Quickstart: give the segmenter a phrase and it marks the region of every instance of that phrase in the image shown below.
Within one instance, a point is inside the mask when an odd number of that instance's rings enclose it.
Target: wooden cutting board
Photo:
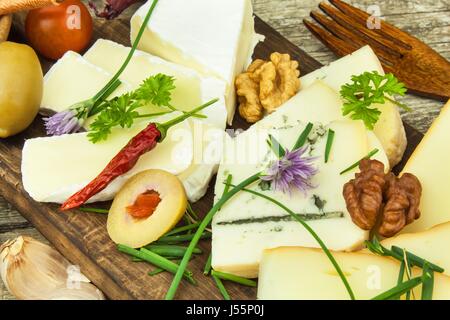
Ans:
[[[117,251],[115,245],[108,236],[106,230],[106,216],[101,214],[93,214],[76,211],[61,213],[58,209],[58,205],[34,202],[24,190],[21,180],[21,151],[25,139],[46,135],[43,128],[41,117],[38,117],[27,131],[17,136],[7,139],[0,140],[0,194],[16,208],[27,219],[66,257],[73,263],[80,266],[82,272],[90,279],[111,299],[163,299],[173,277],[168,272],[151,277],[146,273],[154,268],[145,263],[130,262],[130,257]],[[264,42],[260,43],[255,50],[254,58],[267,59],[270,54],[275,51],[287,53],[300,62],[301,73],[306,74],[320,67],[321,64],[284,38],[272,28],[256,16],[256,31],[266,37]],[[183,281],[179,287],[177,299],[221,299],[221,296],[210,277],[205,277],[202,272],[210,247],[210,240],[202,242],[200,246],[204,249],[204,254],[195,258],[190,265],[199,285],[195,287]],[[110,39],[129,46],[129,17],[125,16],[112,21],[107,21],[96,19],[95,24],[94,40],[101,37]],[[232,299],[256,299],[256,289],[229,283],[225,283]],[[194,205],[194,209],[203,216],[212,205],[214,180],[212,181],[207,195],[200,201]],[[404,158],[407,159],[423,135],[405,123],[409,144]],[[24,41],[22,35],[23,17],[16,17],[13,32],[13,41]],[[232,128],[248,128],[247,124],[237,114]],[[41,58],[44,71],[48,70],[52,62]],[[402,168],[403,162],[396,169]]]

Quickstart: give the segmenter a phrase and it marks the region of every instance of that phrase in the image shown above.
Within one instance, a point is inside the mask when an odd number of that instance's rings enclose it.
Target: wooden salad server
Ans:
[[[319,7],[326,15],[314,10],[309,14],[320,26],[305,19],[303,21],[307,28],[323,43],[339,56],[347,55],[365,45],[370,45],[380,60],[385,71],[393,74],[404,83],[410,92],[419,95],[445,101],[450,98],[450,62],[420,40],[380,19],[379,25],[369,29],[368,23],[372,17],[367,13],[346,3],[339,0],[328,0],[332,5],[325,2],[320,2]]]

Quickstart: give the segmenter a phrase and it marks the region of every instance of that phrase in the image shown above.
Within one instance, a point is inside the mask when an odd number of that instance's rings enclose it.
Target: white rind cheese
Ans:
[[[166,0],[158,3],[146,28],[142,38],[138,46],[141,50],[146,51],[170,61],[195,69],[202,73],[220,78],[227,83],[226,101],[228,114],[228,122],[231,123],[234,114],[236,102],[234,83],[235,76],[245,68],[256,44],[252,5],[250,0],[228,0],[219,4],[215,1],[207,0]],[[134,41],[138,31],[153,1],[147,1],[133,16],[131,20],[131,41]]]
[[[350,297],[341,279],[325,253],[320,249],[296,247],[281,247],[275,249],[265,250],[260,267],[257,298],[261,300],[348,300]],[[341,252],[331,252],[342,269],[355,295],[357,300],[368,300],[396,286],[400,267],[400,263],[393,259],[368,253],[357,252],[353,253]],[[450,277],[434,272],[433,300],[450,300]],[[413,290],[415,297],[420,298],[421,294],[421,284]],[[414,277],[423,275],[421,269],[413,268],[412,273]]]
[[[301,77],[301,82],[302,90],[308,87],[318,80],[322,81],[328,85],[338,93],[342,85],[351,82],[352,75],[358,75],[364,72],[369,72],[376,71],[380,74],[384,75],[384,71],[379,60],[373,51],[369,46],[365,46],[360,49],[329,64],[313,72]],[[392,167],[401,161],[403,155],[407,144],[406,135],[400,115],[397,106],[390,102],[386,102],[382,105],[377,104],[373,106],[381,111],[380,117],[374,128],[374,132],[382,144]]]
[[[41,108],[51,110],[57,112],[66,110],[74,104],[91,98],[106,85],[112,77],[112,74],[90,63],[77,53],[69,51],[59,60],[58,60],[46,74],[44,78],[44,83],[43,98],[41,104]],[[131,90],[132,86],[126,82],[123,82],[110,97],[118,96]]]
[[[275,190],[263,191],[256,183],[249,188],[273,197],[297,213],[304,214],[339,213],[339,217],[307,221],[309,225],[318,233],[328,247],[334,250],[354,250],[360,248],[368,236],[368,232],[357,227],[352,221],[347,211],[342,192],[343,185],[352,178],[355,170],[340,175],[341,171],[367,154],[369,146],[366,130],[361,121],[341,120],[330,123],[328,127],[320,129],[320,125],[316,128],[317,141],[312,144],[311,155],[317,157],[314,163],[319,172],[312,178],[312,184],[316,186],[305,194],[295,190],[289,195]],[[240,192],[224,205],[213,219],[212,264],[215,270],[227,272],[246,277],[256,277],[258,273],[258,266],[263,250],[269,248],[298,245],[313,247],[317,247],[318,243],[311,236],[297,221],[277,221],[272,218],[288,215],[285,211],[269,201],[245,192]],[[253,174],[263,170],[274,157],[273,153],[267,146],[265,140],[271,132],[283,146],[292,146],[305,127],[304,123],[293,126],[282,127],[270,132],[263,130],[259,133],[256,126],[237,136],[225,150],[217,178],[215,190],[216,200],[222,194],[224,187],[223,182],[228,174],[232,175],[233,183],[237,184]],[[336,132],[328,163],[324,163],[324,153],[326,141],[326,131],[329,127]],[[326,202],[321,210],[316,203],[316,198]]]
[[[128,142],[134,136],[147,125],[143,122],[134,126],[130,129],[115,129],[107,141],[94,144],[89,141],[86,133],[79,133],[59,136],[36,138],[26,140],[22,153],[22,176],[24,188],[35,201],[63,203],[70,196],[81,189],[99,174],[107,164]],[[142,156],[134,167],[127,173],[117,178],[105,189],[88,201],[93,202],[110,200],[127,180],[136,173],[149,169],[162,169],[178,175],[192,164],[193,152],[192,139],[181,139],[182,136],[190,135],[191,130],[188,123],[184,122],[168,130],[168,136],[151,151]]]
[[[423,231],[441,223],[450,221],[450,152],[449,148],[450,144],[450,102],[447,102],[434,122],[404,167],[403,172],[411,173],[417,176],[422,186],[422,195],[420,203],[421,217],[406,227],[401,231],[405,233]]]
[[[175,88],[173,91],[171,104],[176,108],[183,111],[187,111],[215,98],[219,98],[218,102],[204,110],[203,114],[207,116],[205,122],[224,129],[226,125],[226,109],[225,105],[226,83],[219,79],[209,76],[205,76],[200,74],[194,70],[169,62],[145,52],[136,50],[127,67],[121,75],[122,79],[136,88],[146,79],[151,76],[160,73],[175,77]],[[84,54],[84,58],[91,63],[113,74],[119,69],[131,49],[122,45],[109,40],[102,39],[98,39],[90,49]]]

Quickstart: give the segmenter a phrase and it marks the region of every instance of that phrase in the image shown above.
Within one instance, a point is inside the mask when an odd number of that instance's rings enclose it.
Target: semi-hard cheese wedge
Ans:
[[[425,231],[412,233],[406,233],[398,235],[394,237],[386,239],[380,242],[383,246],[389,249],[393,246],[396,246],[404,249],[422,258],[443,268],[445,274],[450,276],[450,256],[448,246],[450,243],[450,222],[445,223],[433,227]]]
[[[260,267],[257,298],[263,300],[340,300],[351,299],[341,279],[325,253],[320,249],[296,247],[281,247],[264,251]],[[368,253],[357,252],[353,253],[343,252],[333,252],[332,254],[343,271],[355,295],[357,300],[368,300],[396,286],[399,273],[400,263],[393,259]],[[434,279],[433,300],[450,300],[450,277],[434,272]],[[415,297],[421,298],[421,286],[419,285],[413,291]],[[423,271],[415,268],[412,270],[413,276],[421,276]]]
[[[351,82],[352,75],[358,75],[364,72],[376,71],[380,74],[384,74],[384,71],[379,60],[373,51],[369,46],[365,46],[360,49],[329,64],[313,72],[301,77],[301,82],[302,90],[310,86],[317,80],[321,80],[336,91],[339,92],[342,85]],[[389,101],[382,104],[376,104],[372,106],[382,111],[380,117],[374,128],[374,132],[381,142],[389,159],[391,167],[395,166],[401,160],[407,144],[406,136],[401,118],[397,107]]]
[[[226,83],[222,80],[209,76],[202,75],[192,69],[188,68],[169,62],[145,52],[137,50],[133,55],[127,67],[121,75],[122,79],[136,88],[146,79],[151,76],[160,73],[175,77],[175,88],[171,96],[171,103],[177,110],[188,111],[214,98],[219,98],[218,102],[203,111],[202,113],[208,117],[204,121],[220,128],[224,129],[226,124],[226,110],[225,103]],[[113,74],[119,69],[131,49],[122,45],[109,40],[102,39],[98,39],[90,49],[84,54],[84,58],[91,63]]]
[[[252,5],[250,0],[229,0],[221,2],[206,0],[166,0],[158,3],[139,43],[138,48],[173,62],[195,69],[203,73],[221,78],[227,83],[227,92],[226,99],[228,114],[228,122],[232,121],[235,109],[234,77],[245,68],[252,54],[258,40],[255,34]],[[131,20],[131,42],[135,39],[138,31],[153,1],[147,1],[134,15]]]
[[[426,230],[438,224],[450,221],[450,114],[450,102],[447,102],[419,145],[415,150],[402,171],[411,173],[417,176],[421,183],[422,187],[422,196],[420,202],[420,207],[421,217],[406,227],[401,231],[405,233],[421,231]]]
[[[34,200],[42,202],[51,202],[62,203],[70,196],[82,188],[99,174],[110,160],[127,144],[129,140],[145,127],[148,123],[142,122],[129,129],[114,129],[107,141],[94,144],[88,140],[86,132],[52,137],[35,138],[26,140],[22,153],[22,176],[24,188]],[[115,194],[130,176],[147,169],[162,169],[175,174],[181,173],[191,165],[193,156],[192,139],[185,139],[181,137],[192,134],[188,123],[184,122],[169,130],[166,139],[157,145],[156,148],[142,156],[132,170],[117,178],[105,189],[90,199],[89,202],[104,201],[112,199]]]
[[[44,87],[41,108],[48,109],[57,112],[67,110],[71,105],[91,98],[101,90],[108,82],[112,78],[112,74],[90,63],[77,53],[69,51],[59,60],[58,60],[46,74],[44,78]],[[111,94],[110,98],[120,95],[131,90],[132,86],[123,80],[121,85]]]
[[[323,240],[329,248],[336,250],[354,250],[360,248],[368,236],[368,232],[355,225],[348,214],[342,192],[343,185],[353,177],[354,169],[341,175],[340,172],[366,155],[370,149],[365,128],[362,122],[349,120],[333,121],[328,125],[317,123],[309,136],[308,154],[316,158],[313,165],[319,170],[310,183],[315,187],[305,193],[293,189],[289,195],[272,189],[266,190],[256,183],[249,188],[273,197],[295,212],[302,215]],[[257,277],[260,257],[264,249],[282,246],[295,246],[318,247],[318,244],[303,226],[290,218],[287,212],[267,200],[241,191],[223,206],[213,219],[212,262],[214,269],[246,277]],[[286,148],[291,149],[298,137],[305,127],[303,122],[293,126],[287,125],[269,130],[255,126],[235,138],[226,142],[225,150],[219,170],[215,188],[216,202],[223,192],[225,178],[231,173],[233,184],[237,184],[252,175],[265,169],[275,157],[265,141],[270,133]],[[326,133],[329,128],[336,132],[328,163],[323,162],[326,142]]]

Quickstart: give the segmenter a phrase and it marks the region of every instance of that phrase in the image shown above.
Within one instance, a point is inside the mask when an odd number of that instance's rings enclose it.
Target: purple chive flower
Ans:
[[[313,166],[312,162],[317,158],[313,157],[303,157],[307,147],[303,147],[293,151],[286,150],[284,156],[272,162],[266,172],[266,174],[261,176],[261,180],[268,182],[270,182],[274,189],[286,193],[290,193],[291,188],[295,188],[298,189],[304,193],[309,189],[314,188],[311,182],[311,178],[319,171]]]
[[[76,116],[75,112],[71,110],[66,110],[68,111],[63,111],[59,112],[52,116],[44,119],[45,123],[45,127],[48,135],[60,135],[72,133],[77,132],[81,127],[80,121]]]

